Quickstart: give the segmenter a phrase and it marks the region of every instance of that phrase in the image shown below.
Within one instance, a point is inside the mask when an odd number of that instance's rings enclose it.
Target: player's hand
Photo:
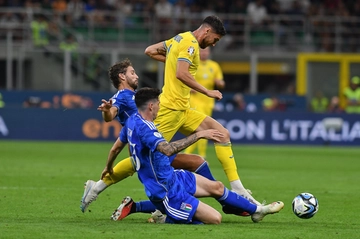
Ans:
[[[102,104],[98,106],[97,110],[105,112],[109,111],[112,106],[112,102],[111,98],[109,101],[107,101],[103,99],[102,100]]]
[[[113,170],[112,167],[105,167],[103,171],[102,170],[101,179],[103,179],[106,175],[107,174],[109,173],[111,176],[113,174]]]
[[[221,100],[223,97],[221,92],[217,90],[208,90],[207,92],[207,96],[213,98],[218,99],[216,100]]]
[[[216,142],[221,142],[221,139],[224,138],[224,134],[217,130],[213,129],[207,129],[209,130],[204,130],[197,133],[199,137],[215,141]]]

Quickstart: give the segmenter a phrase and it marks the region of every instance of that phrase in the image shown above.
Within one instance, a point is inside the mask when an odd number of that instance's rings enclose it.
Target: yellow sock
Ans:
[[[184,151],[185,154],[191,154],[196,150],[198,142],[195,143],[186,148]]]
[[[107,186],[109,186],[112,184],[114,184],[128,177],[133,175],[135,171],[131,160],[130,157],[129,157],[122,160],[118,163],[117,163],[113,169],[113,174],[111,175],[108,174],[102,179]]]
[[[225,144],[216,144],[215,142],[215,151],[218,159],[222,165],[222,166],[229,181],[230,182],[237,180],[239,180],[239,177],[237,172],[237,168],[234,155],[231,147],[231,143]]]
[[[198,154],[204,158],[206,158],[206,152],[207,148],[208,140],[204,139],[201,139],[196,143],[198,147]]]

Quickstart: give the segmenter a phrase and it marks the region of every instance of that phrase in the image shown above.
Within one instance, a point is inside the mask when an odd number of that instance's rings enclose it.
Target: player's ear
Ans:
[[[123,73],[119,73],[118,75],[120,80],[124,80],[125,78],[125,74]]]

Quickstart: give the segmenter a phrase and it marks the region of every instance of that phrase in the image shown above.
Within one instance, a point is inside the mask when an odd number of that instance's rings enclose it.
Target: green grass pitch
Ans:
[[[248,217],[240,217],[223,214],[223,222],[219,225],[176,225],[150,224],[146,222],[149,214],[133,214],[121,221],[115,222],[110,220],[110,215],[124,196],[130,195],[136,200],[146,199],[142,186],[135,175],[107,189],[99,197],[88,209],[92,212],[81,213],[79,206],[84,182],[88,179],[98,179],[106,161],[112,143],[58,142],[41,142],[7,141],[1,140],[0,145],[0,238],[145,238],[221,238],[225,239],[240,238],[292,238],[296,239],[333,238],[360,238],[359,200],[360,196],[360,148],[351,147],[250,146],[234,145],[233,149],[237,161],[238,171],[245,186],[252,190],[254,196],[260,201],[264,200],[268,202],[282,200],[286,205],[280,213],[265,217],[263,221],[256,224]],[[311,219],[299,219],[292,213],[291,206],[292,199],[300,192],[312,192],[319,200],[319,212]],[[224,173],[214,154],[214,148],[208,147],[208,160],[214,176],[229,186]],[[221,211],[221,207],[213,198],[201,199]],[[125,151],[119,158],[126,156]]]

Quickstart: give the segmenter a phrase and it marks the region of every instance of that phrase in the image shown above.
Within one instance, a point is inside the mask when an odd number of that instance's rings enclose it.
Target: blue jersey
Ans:
[[[170,158],[156,150],[159,143],[165,141],[165,140],[155,127],[154,123],[143,119],[139,113],[134,113],[129,119],[126,124],[122,129],[120,133],[120,140],[124,143],[128,143],[130,146],[130,150],[139,179],[144,186],[146,193],[150,200],[158,201],[164,199],[167,193],[174,183],[176,179],[176,176],[174,172],[174,168],[170,165]]]
[[[136,92],[128,89],[122,89],[117,92],[111,99],[112,99],[112,105],[118,108],[118,112],[116,116],[116,117],[122,126],[124,126],[128,118],[137,111],[137,108],[134,100]]]

